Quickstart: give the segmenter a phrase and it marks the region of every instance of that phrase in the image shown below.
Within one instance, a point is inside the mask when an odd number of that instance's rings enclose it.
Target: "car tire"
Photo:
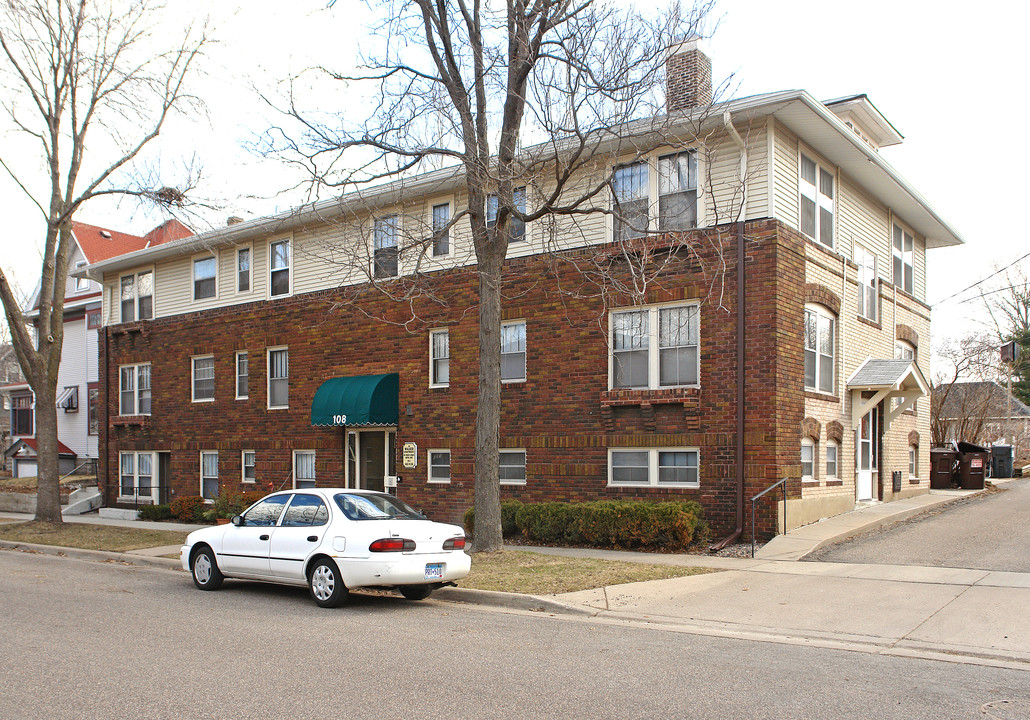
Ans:
[[[328,608],[336,607],[346,601],[349,591],[344,584],[337,565],[330,558],[321,558],[313,563],[309,569],[308,576],[310,594],[315,603],[321,607]]]
[[[425,599],[429,597],[432,591],[431,587],[427,585],[408,585],[406,586],[401,586],[398,588],[403,597],[409,600],[416,601]]]
[[[191,559],[191,575],[196,586],[202,590],[216,590],[222,586],[224,577],[217,565],[214,553],[209,547],[204,546],[194,552]]]

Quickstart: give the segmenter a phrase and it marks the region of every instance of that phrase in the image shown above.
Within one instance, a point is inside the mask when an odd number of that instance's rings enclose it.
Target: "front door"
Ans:
[[[346,487],[372,490],[381,492],[385,490],[385,476],[395,474],[395,444],[396,432],[392,429],[386,430],[348,430],[347,441]]]
[[[858,501],[873,500],[873,490],[872,475],[876,468],[876,410],[875,408],[862,418],[858,434],[856,466],[857,470],[856,485],[856,496]]]

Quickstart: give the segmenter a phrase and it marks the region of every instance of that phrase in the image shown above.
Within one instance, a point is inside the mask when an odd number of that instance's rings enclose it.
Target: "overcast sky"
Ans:
[[[1030,237],[1022,220],[1028,147],[1013,118],[1021,118],[1027,107],[1024,78],[1028,68],[1025,33],[1030,17],[1026,4],[989,0],[977,3],[881,1],[834,3],[811,0],[722,0],[719,27],[709,44],[717,80],[733,72],[737,96],[801,87],[823,100],[864,92],[905,137],[904,143],[881,152],[965,238],[966,246],[929,252],[928,301],[934,305],[934,339],[968,330],[981,311],[977,303],[960,302],[972,292],[942,304],[937,302],[1030,252]],[[297,196],[275,196],[289,174],[272,162],[259,160],[240,146],[272,116],[250,90],[251,84],[265,85],[315,61],[343,68],[354,61],[366,8],[355,0],[338,0],[330,12],[316,0],[227,2],[176,0],[176,8],[211,14],[222,42],[214,51],[199,89],[209,105],[209,117],[176,122],[161,139],[161,164],[171,163],[176,155],[194,153],[203,164],[208,192],[226,203],[209,221],[220,224],[231,213],[251,217],[288,209]],[[39,252],[25,251],[43,237],[42,225],[9,180],[0,177],[0,196],[7,226],[0,261],[28,291],[35,285],[39,270]],[[77,218],[116,229],[143,233],[161,221],[124,202],[88,205]],[[0,134],[7,151],[16,138]],[[1002,221],[989,217],[1003,209],[1009,214]]]

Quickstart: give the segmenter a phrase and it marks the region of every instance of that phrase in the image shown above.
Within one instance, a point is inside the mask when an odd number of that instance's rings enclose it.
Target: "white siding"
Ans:
[[[67,387],[74,386],[78,387],[78,411],[67,413],[58,407],[57,413],[58,439],[77,454],[80,462],[89,456],[87,370],[90,354],[87,343],[86,319],[80,319],[65,322],[61,361],[58,378],[57,389],[58,396]],[[91,362],[96,363],[96,352],[94,348]],[[95,451],[91,457],[96,457]]]
[[[773,194],[774,200],[773,215],[792,227],[800,229],[798,183],[799,174],[798,163],[798,139],[781,124],[774,124],[774,162],[775,166]]]

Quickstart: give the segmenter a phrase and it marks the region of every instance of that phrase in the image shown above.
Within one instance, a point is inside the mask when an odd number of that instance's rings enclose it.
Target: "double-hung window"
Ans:
[[[837,479],[838,467],[838,443],[834,440],[829,440],[825,446],[825,475],[827,480],[833,480]]]
[[[695,448],[610,448],[609,453],[609,484],[615,486],[646,486],[699,487],[699,450]]]
[[[287,348],[269,348],[267,360],[268,368],[268,406],[270,409],[285,408],[289,406],[289,365]]]
[[[658,306],[612,313],[611,371],[612,387],[618,389],[654,389],[668,387],[696,386],[699,382],[699,310],[696,302],[686,305]]]
[[[398,215],[394,215],[375,219],[373,226],[373,274],[375,278],[384,278],[397,277],[399,273],[399,247],[398,243],[399,229],[399,219]]]
[[[216,296],[217,288],[216,278],[217,274],[217,259],[213,257],[206,257],[193,260],[193,300],[212,298]]]
[[[237,249],[236,258],[237,256],[237,292],[241,293],[250,291],[251,285],[251,249],[248,247]]]
[[[450,239],[449,234],[450,212],[450,206],[447,202],[442,204],[434,205],[432,209],[432,228],[433,256],[447,256],[450,252]]]
[[[510,223],[510,242],[519,242],[525,240],[526,228],[525,223],[522,219],[512,216]],[[487,227],[492,229],[496,225],[499,206],[498,196],[492,194],[487,197]],[[513,189],[513,203],[516,210],[522,213],[526,213],[526,187],[521,187]]]
[[[688,230],[697,226],[698,172],[695,151],[685,151],[660,157],[655,160],[644,160],[616,167],[612,177],[613,197],[613,237],[616,242],[640,237],[652,230],[663,232]]]
[[[835,176],[833,172],[802,153],[800,159],[800,182],[801,228],[803,233],[816,240],[827,247],[834,248],[834,212]]]
[[[854,250],[855,256],[854,260],[858,267],[857,275],[858,291],[858,304],[857,309],[859,315],[874,322],[878,321],[877,304],[878,297],[876,260],[875,255],[861,246],[856,245]]]
[[[526,325],[525,321],[501,323],[501,378],[502,382],[520,382],[526,380]]]
[[[893,284],[912,295],[913,292],[913,250],[914,240],[913,235],[897,224],[893,224]]]
[[[202,451],[200,454],[200,493],[203,498],[207,500],[213,500],[218,498],[219,494],[219,482],[218,451]]]
[[[449,330],[444,329],[430,331],[430,385],[434,387],[443,387],[449,385]]]
[[[33,399],[32,395],[27,394],[23,395],[12,395],[11,400],[11,431],[13,436],[30,436],[34,434],[34,427],[33,423],[34,417]]]
[[[289,295],[291,291],[291,248],[289,239],[272,241],[269,245],[269,296],[274,298]]]
[[[145,271],[134,274],[120,277],[120,315],[121,322],[130,322],[136,320],[147,320],[153,318],[153,296],[154,288],[152,271]]]
[[[804,385],[806,389],[830,394],[834,393],[835,322],[832,315],[822,308],[813,306],[805,309],[804,338]]]
[[[214,356],[209,355],[192,358],[192,402],[199,402],[210,401],[214,399],[215,383],[215,377]]]
[[[451,456],[449,450],[428,450],[428,482],[433,483],[449,483],[451,480]]]
[[[641,237],[648,231],[649,203],[649,176],[648,163],[644,161],[621,166],[615,169],[612,180],[614,196],[613,201],[613,216],[614,239],[620,241]]]
[[[294,488],[298,489],[315,487],[316,482],[315,473],[315,469],[316,451],[310,450],[299,450],[294,452]]]
[[[814,471],[815,467],[815,445],[811,438],[803,438],[801,444],[801,478],[802,482],[813,482],[815,479]]]
[[[119,498],[127,498],[151,500],[154,486],[154,452],[121,452],[119,460]]]
[[[682,231],[697,227],[697,171],[696,156],[694,152],[684,152],[662,157],[658,159],[658,231]]]
[[[502,449],[499,453],[499,478],[500,484],[517,485],[525,485],[527,477],[526,468],[526,451],[523,449]]]
[[[256,451],[244,450],[241,454],[241,480],[245,483],[252,483],[256,482]]]
[[[918,446],[914,445],[909,445],[909,469],[908,471],[910,479],[916,479],[918,476]]]
[[[236,355],[236,400],[247,399],[249,396],[249,356],[247,351],[238,351]]]
[[[121,366],[119,370],[119,414],[124,416],[133,415],[151,415],[151,367],[149,363],[135,365]]]

